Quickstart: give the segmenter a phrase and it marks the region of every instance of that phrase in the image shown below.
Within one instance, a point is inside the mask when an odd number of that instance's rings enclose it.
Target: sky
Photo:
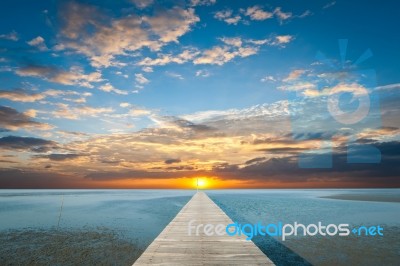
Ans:
[[[375,0],[362,2],[338,0],[300,1],[149,0],[57,1],[53,0],[33,1],[2,1],[0,16],[0,188],[194,188],[196,178],[202,179],[207,188],[305,188],[400,187],[400,77],[400,37],[396,30],[400,25],[397,0],[383,3]]]

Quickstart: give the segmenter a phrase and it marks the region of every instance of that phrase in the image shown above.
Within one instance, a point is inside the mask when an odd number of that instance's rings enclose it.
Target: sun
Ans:
[[[198,182],[198,186],[201,187],[205,186],[205,181],[201,179],[199,179]]]
[[[205,188],[207,185],[207,180],[205,178],[199,177],[200,178],[195,178],[195,187],[198,188]]]

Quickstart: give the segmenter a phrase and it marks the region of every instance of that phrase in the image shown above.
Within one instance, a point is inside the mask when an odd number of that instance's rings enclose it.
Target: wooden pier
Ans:
[[[196,232],[196,226],[200,224],[211,224],[215,225],[220,224],[227,225],[233,223],[229,217],[203,192],[197,192],[192,198],[144,252],[134,264],[135,266],[146,265],[274,265],[272,261],[251,241],[246,240],[246,236],[241,235],[229,236],[227,234],[219,235],[206,235],[203,227],[199,228],[197,235]],[[189,222],[192,221],[193,227],[189,236]]]

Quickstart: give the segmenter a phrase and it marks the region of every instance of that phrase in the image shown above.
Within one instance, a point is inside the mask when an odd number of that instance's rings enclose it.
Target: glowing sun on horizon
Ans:
[[[199,188],[203,188],[207,186],[207,180],[204,178],[196,178],[195,181],[195,186]]]

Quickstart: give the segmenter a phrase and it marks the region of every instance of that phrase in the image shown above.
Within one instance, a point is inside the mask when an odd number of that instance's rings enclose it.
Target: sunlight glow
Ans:
[[[208,178],[201,177],[197,177],[199,178],[195,178],[194,183],[195,181],[195,187],[200,188],[204,188],[208,186],[209,184],[208,180],[206,179]]]
[[[201,179],[199,179],[198,182],[198,186],[201,187],[205,186],[205,181]]]

